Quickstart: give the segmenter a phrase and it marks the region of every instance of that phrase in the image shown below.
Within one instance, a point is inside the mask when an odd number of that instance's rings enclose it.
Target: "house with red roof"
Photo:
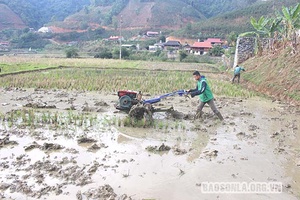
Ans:
[[[205,40],[205,42],[209,42],[213,45],[222,45],[224,42],[219,38],[207,38],[209,39]]]
[[[10,49],[10,42],[6,41],[0,41],[0,51],[9,51]]]
[[[124,38],[121,36],[111,36],[108,38],[103,39],[103,41],[107,41],[111,43],[118,43],[121,41],[119,40],[124,41]]]
[[[195,54],[196,55],[203,55],[208,53],[210,49],[214,48],[213,47],[211,43],[206,41],[204,42],[195,42],[191,47],[191,53]]]

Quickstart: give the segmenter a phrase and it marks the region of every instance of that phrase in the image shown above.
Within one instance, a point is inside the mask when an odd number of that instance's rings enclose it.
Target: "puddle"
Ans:
[[[151,128],[132,128],[119,125],[118,121],[127,115],[115,111],[113,105],[117,97],[116,95],[79,92],[75,93],[71,92],[48,90],[35,91],[30,89],[25,91],[1,91],[0,102],[1,111],[7,117],[11,115],[9,111],[23,109],[23,105],[29,102],[41,102],[56,105],[55,109],[41,109],[25,108],[35,113],[34,121],[28,126],[21,126],[25,118],[22,114],[12,123],[5,121],[0,123],[0,140],[8,136],[10,141],[15,141],[5,145],[0,145],[0,197],[16,199],[67,199],[88,199],[86,195],[88,191],[106,185],[111,186],[109,195],[114,195],[116,200],[125,194],[132,199],[236,199],[245,198],[245,194],[202,194],[200,184],[207,181],[214,182],[249,182],[253,181],[266,182],[275,181],[282,182],[284,186],[283,192],[279,194],[246,194],[246,199],[299,199],[299,166],[290,161],[299,159],[299,110],[262,99],[249,99],[221,98],[216,103],[225,118],[225,122],[220,122],[212,113],[208,107],[204,107],[205,119],[197,120],[183,120],[167,119],[163,113],[155,116],[156,126]],[[193,104],[189,101],[182,101],[179,96],[168,101],[174,104],[175,109],[186,114],[193,111]],[[82,109],[87,105],[94,110],[83,114]],[[162,144],[171,148],[158,151]],[[35,148],[29,150],[24,149],[35,143]],[[57,150],[51,149],[52,145],[62,146]],[[71,111],[67,110],[72,104],[76,110]],[[85,138],[85,143],[79,142],[79,138]],[[156,151],[149,151],[149,147],[154,147]],[[48,122],[48,117],[56,123]],[[96,112],[100,107],[102,112]],[[97,103],[102,101],[106,103]]]

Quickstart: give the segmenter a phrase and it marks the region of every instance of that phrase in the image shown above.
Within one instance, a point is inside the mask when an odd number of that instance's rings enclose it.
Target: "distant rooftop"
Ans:
[[[220,44],[224,42],[220,40],[222,39],[218,38],[207,38],[209,39],[205,40],[205,42],[216,43],[220,43]]]
[[[212,48],[212,44],[210,42],[204,41],[206,42],[196,42],[190,47],[195,48]]]
[[[180,46],[181,45],[179,41],[168,41],[163,44],[166,46]]]

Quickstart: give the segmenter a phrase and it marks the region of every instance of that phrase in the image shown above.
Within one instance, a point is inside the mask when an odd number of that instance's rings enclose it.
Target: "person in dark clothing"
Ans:
[[[238,84],[240,81],[240,75],[241,71],[245,71],[245,69],[244,68],[239,66],[240,65],[236,65],[235,69],[234,70],[234,76],[232,80],[232,82],[233,84],[236,77],[238,78]]]
[[[207,104],[208,104],[212,110],[218,117],[220,120],[224,120],[221,114],[216,107],[214,102],[214,98],[211,90],[208,84],[207,83],[205,76],[201,76],[199,72],[200,71],[195,71],[193,74],[194,79],[197,81],[197,85],[195,89],[191,89],[187,91],[191,96],[192,98],[195,96],[199,95],[200,101],[200,103],[198,107],[197,108],[196,117],[201,117],[203,113],[202,110],[206,103]]]

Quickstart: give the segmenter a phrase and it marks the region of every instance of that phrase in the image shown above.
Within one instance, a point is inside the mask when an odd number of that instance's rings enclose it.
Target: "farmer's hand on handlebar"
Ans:
[[[187,97],[189,95],[193,98],[195,96],[197,96],[193,94],[192,89],[186,90],[187,94],[186,93]]]
[[[191,97],[187,96],[191,94],[190,89],[189,90],[185,90],[186,94],[185,92],[184,96],[189,98]]]

